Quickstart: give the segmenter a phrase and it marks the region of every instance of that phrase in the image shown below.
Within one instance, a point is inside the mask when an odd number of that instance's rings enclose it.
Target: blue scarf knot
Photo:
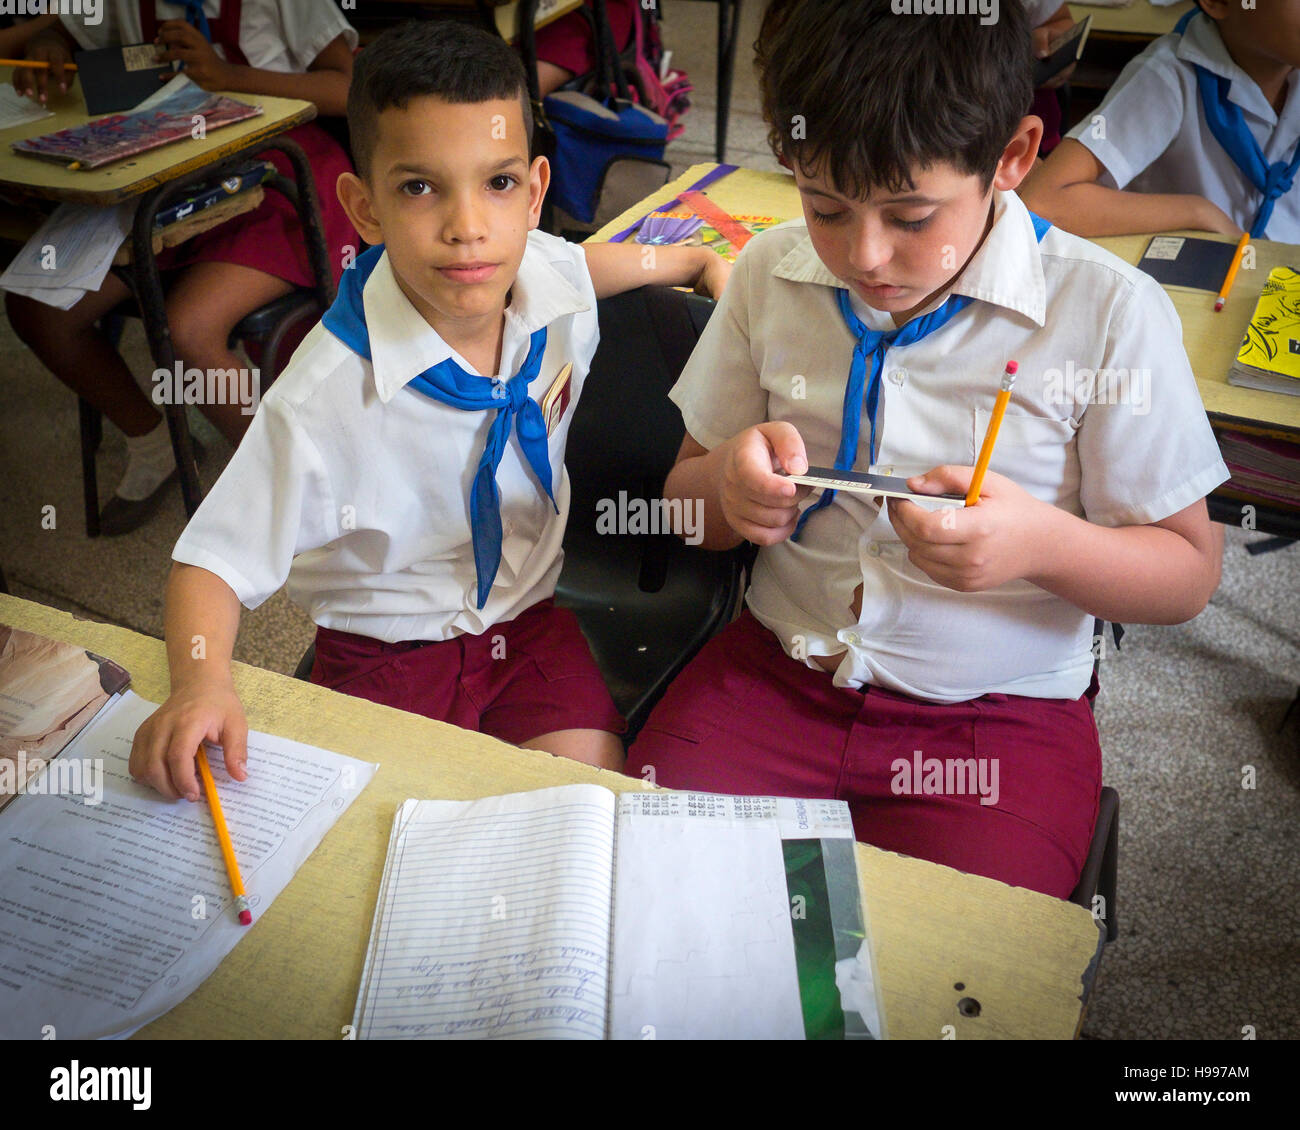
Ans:
[[[517,437],[525,459],[553,508],[559,513],[553,494],[547,430],[539,405],[529,394],[529,385],[540,373],[547,337],[545,326],[532,333],[527,357],[516,374],[506,382],[466,372],[450,357],[413,378],[407,388],[462,411],[496,411],[471,487],[469,508],[477,582],[477,609],[483,609],[499,568],[503,533],[500,512],[500,495],[496,475],[512,431]],[[384,251],[382,244],[363,253],[343,275],[336,298],[321,323],[348,348],[367,360],[372,359],[362,297],[366,283]]]
[[[1251,238],[1264,238],[1276,201],[1291,189],[1296,171],[1300,166],[1300,142],[1289,161],[1267,162],[1258,143],[1250,131],[1241,107],[1229,99],[1231,81],[1194,62],[1199,97],[1208,128],[1225,152],[1245,177],[1261,194],[1261,202],[1249,230]],[[1173,32],[1181,35],[1194,17],[1203,14],[1199,8],[1194,8],[1180,19]]]
[[[881,378],[886,353],[891,346],[912,345],[940,328],[975,300],[968,295],[952,295],[937,309],[890,331],[875,331],[868,328],[853,311],[848,290],[837,287],[835,292],[840,314],[856,340],[843,405],[841,437],[834,465],[835,470],[852,470],[857,456],[861,416],[865,406],[870,428],[870,462],[874,464],[877,448],[876,422]],[[798,520],[791,541],[798,541],[810,516],[830,505],[837,494],[836,490],[824,490],[817,502],[805,509]],[[1030,217],[1039,244],[1051,226],[1049,222],[1031,212]]]

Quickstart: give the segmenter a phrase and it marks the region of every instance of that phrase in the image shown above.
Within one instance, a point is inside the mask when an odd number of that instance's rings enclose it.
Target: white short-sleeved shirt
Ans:
[[[1182,193],[1202,195],[1220,208],[1245,231],[1250,229],[1261,202],[1261,194],[1242,173],[1211,132],[1199,96],[1195,63],[1230,80],[1229,100],[1240,107],[1249,130],[1269,163],[1290,160],[1300,139],[1300,72],[1293,70],[1287,80],[1286,98],[1279,118],[1257,84],[1231,59],[1213,20],[1200,15],[1192,20],[1182,35],[1171,33],[1159,38],[1126,66],[1097,111],[1066,134],[1088,148],[1106,169],[1100,182],[1109,187],[1152,193]],[[1276,202],[1266,233],[1268,239],[1300,243],[1300,187],[1300,182]]]
[[[554,593],[571,490],[563,461],[568,428],[599,337],[595,296],[582,247],[532,231],[506,310],[500,379],[515,374],[527,355],[533,330],[548,328],[542,369],[529,388],[539,402],[567,363],[573,363],[571,403],[548,439],[557,514],[528,467],[513,430],[497,473],[503,532],[501,563],[484,609],[479,610],[469,511],[472,482],[496,412],[460,411],[406,387],[415,376],[450,357],[469,372],[475,371],[429,325],[400,290],[385,253],[367,281],[362,295],[374,364],[356,355],[322,325],[315,326],[268,392],[227,468],[179,538],[173,559],[209,570],[227,582],[245,606],[253,609],[287,582],[287,593],[321,626],[395,642],[479,634]]]
[[[283,73],[304,73],[322,50],[338,36],[344,36],[350,51],[357,47],[358,35],[332,0],[241,0],[239,46],[252,68]],[[63,26],[84,50],[140,42],[144,39],[138,0],[102,0],[102,18],[98,24],[87,24],[83,15],[62,15]],[[157,20],[185,19],[184,4],[155,0]],[[204,0],[204,12],[210,21],[220,15],[223,0]],[[219,44],[216,53],[225,56]]]
[[[885,356],[877,421],[877,471],[909,477],[945,463],[974,465],[1007,359],[1018,360],[1019,372],[990,466],[1039,498],[1104,527],[1158,522],[1195,502],[1228,477],[1183,349],[1179,322],[1170,300],[1150,277],[1089,242],[1054,228],[1037,244],[1028,210],[1014,194],[994,193],[996,222],[950,291],[978,299],[940,329]],[[814,666],[812,657],[842,654],[835,685],[855,687],[870,683],[938,702],[962,701],[995,692],[1050,698],[1078,698],[1091,678],[1093,616],[1023,579],[977,594],[943,588],[910,563],[882,505],[841,490],[832,504],[809,519],[799,541],[761,548],[747,602],[754,615],[780,638],[787,653]],[[845,385],[855,342],[837,307],[835,289],[844,286],[820,261],[801,220],[755,236],[738,259],[723,297],[671,396],[681,408],[688,433],[709,450],[760,421],[786,420],[801,432],[811,465],[833,466],[839,442]],[[857,314],[873,330],[893,329],[892,318],[853,298]],[[864,418],[856,468],[870,465],[869,428]],[[855,624],[850,607],[856,586],[863,584],[861,614]]]

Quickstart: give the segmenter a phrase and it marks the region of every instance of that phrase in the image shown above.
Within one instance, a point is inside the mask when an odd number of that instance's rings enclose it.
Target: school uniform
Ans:
[[[1152,193],[1198,194],[1216,204],[1245,231],[1277,241],[1300,242],[1300,189],[1293,187],[1294,165],[1300,154],[1300,72],[1293,69],[1287,79],[1285,101],[1279,116],[1256,83],[1232,60],[1213,20],[1195,10],[1182,29],[1159,38],[1125,67],[1098,110],[1066,134],[1088,148],[1106,169],[1099,182],[1109,187]],[[1258,146],[1260,166],[1277,166],[1273,174],[1279,194],[1262,230],[1253,230],[1265,196],[1225,147],[1207,116],[1207,104],[1217,104],[1220,81],[1224,87],[1222,116],[1245,150]]]
[[[598,340],[596,301],[582,249],[557,238],[532,232],[505,313],[500,373],[481,377],[443,341],[401,292],[383,248],[368,251],[345,276],[335,305],[304,342],[263,400],[241,445],[175,546],[173,559],[209,570],[224,579],[247,608],[255,608],[282,586],[319,626],[314,682],[519,742],[555,729],[587,727],[620,732],[623,727],[572,615],[552,604],[569,504],[569,481],[562,462],[569,424]],[[567,382],[570,396],[543,422],[537,402]],[[461,407],[425,391],[450,370]]]
[[[798,538],[760,549],[747,599],[748,613],[714,639],[668,691],[631,751],[627,773],[652,763],[658,782],[674,788],[841,797],[850,803],[860,839],[1029,886],[1068,894],[1087,851],[1100,783],[1099,747],[1089,708],[1093,616],[1023,579],[977,594],[943,588],[910,563],[883,505],[841,490],[825,506],[816,492],[805,502]],[[1037,220],[1014,194],[995,192],[993,228],[948,292],[906,324],[900,335],[933,319],[938,327],[910,344],[890,346],[856,404],[844,393],[856,347],[875,357],[875,333],[894,330],[892,318],[861,303],[819,260],[802,220],[756,236],[738,259],[725,294],[672,394],[689,434],[708,450],[764,420],[786,420],[799,429],[811,465],[853,467],[908,477],[944,463],[974,465],[1007,359],[1020,364],[991,465],[1037,498],[1102,526],[1155,523],[1196,502],[1228,477],[1189,369],[1174,308],[1156,282],[1098,247]],[[969,798],[892,796],[890,760],[916,750],[931,756],[1003,758],[1001,803],[983,806]],[[863,410],[856,443],[843,452],[846,422],[875,400],[875,424]],[[832,676],[816,664],[816,656],[840,658]],[[861,615],[849,610],[861,584]]]
[[[202,0],[206,36],[219,56],[234,64],[281,73],[304,73],[324,48],[341,35],[351,51],[357,47],[357,34],[333,3],[310,0]],[[228,262],[249,267],[304,288],[315,284],[295,206],[279,192],[267,192],[260,207],[159,255],[162,269],[175,269],[206,261]],[[362,244],[336,197],[335,185],[340,174],[353,170],[343,147],[316,122],[308,122],[281,135],[301,146],[310,164],[315,184],[329,260],[337,282],[347,247],[358,248]],[[165,0],[103,0],[101,22],[91,25],[77,15],[63,15],[63,26],[84,49],[153,41],[163,20],[186,20],[187,4]],[[256,155],[274,164],[282,175],[294,180],[292,165],[277,149]]]

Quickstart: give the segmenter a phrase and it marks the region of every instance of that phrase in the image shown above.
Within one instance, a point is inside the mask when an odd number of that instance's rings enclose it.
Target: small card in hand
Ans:
[[[160,89],[162,76],[172,76],[175,68],[173,62],[159,63],[156,58],[163,49],[155,43],[118,46],[76,52],[75,59],[88,114],[94,116],[131,110],[140,102]]]
[[[777,472],[794,482],[813,486],[821,489],[841,490],[877,496],[904,498],[921,504],[930,503],[932,508],[965,506],[965,496],[960,494],[922,494],[908,490],[906,478],[810,466],[806,474],[794,475]]]

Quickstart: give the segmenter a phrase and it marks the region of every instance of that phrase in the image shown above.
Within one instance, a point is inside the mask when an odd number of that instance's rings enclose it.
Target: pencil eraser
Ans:
[[[1214,304],[1214,310],[1217,312],[1221,312],[1225,304],[1224,299],[1220,298],[1217,298]]]
[[[1007,361],[1005,368],[1005,372],[1014,375],[1018,372],[1018,362],[1014,360]]]
[[[239,920],[242,925],[250,925],[252,921],[252,915],[250,910],[244,910],[239,913]]]

